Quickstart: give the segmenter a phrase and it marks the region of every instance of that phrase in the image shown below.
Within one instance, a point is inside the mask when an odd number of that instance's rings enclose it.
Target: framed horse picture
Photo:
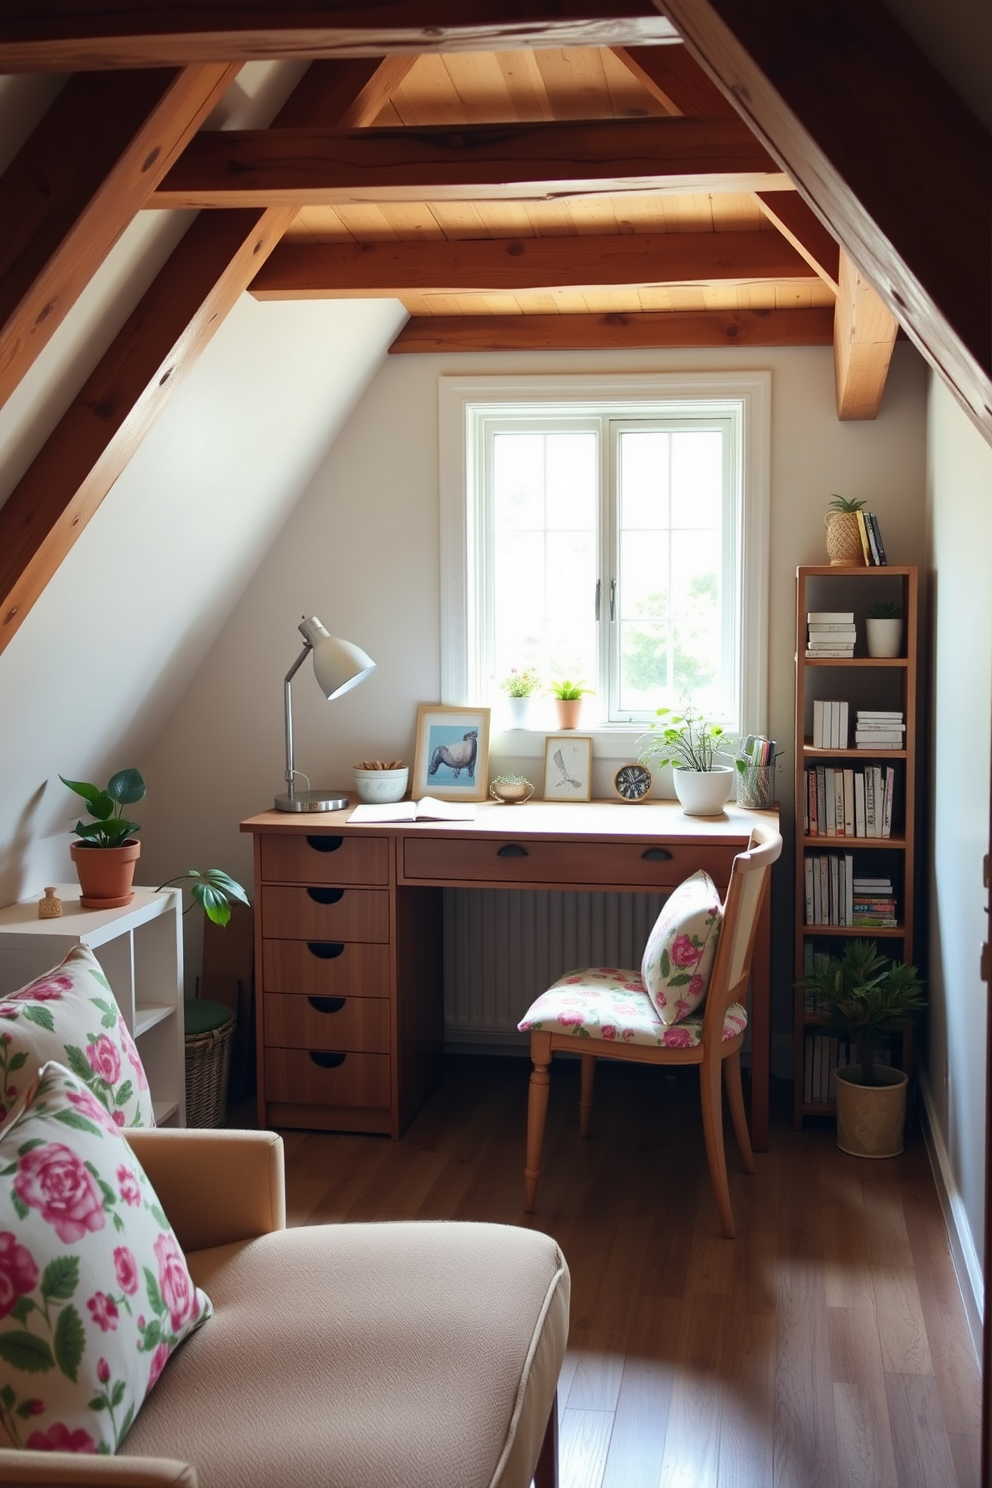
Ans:
[[[418,706],[413,773],[411,788],[414,799],[427,794],[443,800],[481,801],[486,799],[488,787],[490,712],[489,708],[469,708],[422,704]]]

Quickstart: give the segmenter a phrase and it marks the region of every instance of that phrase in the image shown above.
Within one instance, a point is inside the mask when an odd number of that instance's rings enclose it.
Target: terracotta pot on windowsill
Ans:
[[[76,867],[80,885],[80,903],[83,908],[99,910],[124,907],[133,900],[132,885],[136,862],[140,854],[140,842],[136,839],[128,839],[118,847],[96,847],[80,841],[70,844],[70,855]]]
[[[582,698],[575,699],[555,699],[555,705],[559,729],[563,730],[576,729],[579,725],[582,707]]]

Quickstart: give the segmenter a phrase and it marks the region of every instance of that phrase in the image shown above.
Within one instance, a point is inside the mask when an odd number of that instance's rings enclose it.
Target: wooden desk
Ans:
[[[677,803],[538,803],[516,806],[480,803],[474,822],[352,825],[349,811],[302,816],[269,811],[240,823],[254,838],[256,1004],[259,1125],[378,1132],[397,1137],[439,1079],[443,1051],[441,896],[442,888],[501,888],[622,892],[665,891],[704,867],[724,893],[733,856],[746,844],[755,814],[729,806],[721,818],[689,818]],[[756,945],[751,994],[751,1136],[757,1151],[768,1145],[770,910],[766,899]],[[777,823],[777,811],[760,814]]]

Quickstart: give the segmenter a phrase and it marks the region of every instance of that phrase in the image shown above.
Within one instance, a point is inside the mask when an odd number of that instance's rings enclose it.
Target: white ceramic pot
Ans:
[[[676,767],[672,771],[675,793],[682,806],[684,814],[706,816],[721,814],[733,787],[734,770],[729,767],[718,767],[710,771],[694,771]]]
[[[886,1066],[875,1065],[875,1076],[881,1083],[872,1087],[862,1084],[860,1065],[850,1065],[837,1068],[836,1080],[837,1145],[844,1151],[857,1156],[872,1158],[892,1157],[902,1152],[908,1078],[905,1072]]]
[[[530,726],[534,709],[535,698],[531,696],[517,697],[509,696],[505,699],[510,729],[523,729]]]
[[[360,801],[367,804],[389,804],[402,800],[407,789],[409,774],[408,766],[399,769],[375,771],[354,769],[356,790]]]
[[[872,618],[868,617],[866,621],[867,648],[869,656],[875,658],[891,658],[900,656],[902,637],[902,618]]]

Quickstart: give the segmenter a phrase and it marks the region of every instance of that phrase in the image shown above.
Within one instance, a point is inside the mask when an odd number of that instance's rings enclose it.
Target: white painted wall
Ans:
[[[930,967],[927,1063],[931,1110],[948,1168],[944,1175],[955,1223],[963,1230],[964,1259],[973,1277],[979,1276],[984,1230],[986,989],[979,976],[979,949],[987,934],[981,861],[989,846],[990,719],[992,715],[992,587],[989,580],[989,556],[992,551],[992,451],[936,377],[930,389],[928,416],[928,508],[932,622],[931,655],[930,841]]]

